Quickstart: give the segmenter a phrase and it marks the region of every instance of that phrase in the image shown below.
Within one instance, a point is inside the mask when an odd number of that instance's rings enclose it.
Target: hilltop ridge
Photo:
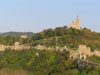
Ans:
[[[27,33],[22,32],[18,32],[10,31],[11,32],[0,33],[0,36],[7,36],[7,35],[20,37],[20,36],[25,34],[26,35],[29,37],[32,37],[32,35],[36,34],[32,32],[25,32]]]

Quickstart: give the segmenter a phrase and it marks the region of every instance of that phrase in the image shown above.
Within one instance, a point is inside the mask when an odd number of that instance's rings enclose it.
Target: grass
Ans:
[[[65,46],[68,48],[72,50],[78,51],[77,50],[79,49],[77,48],[73,48],[72,46],[68,45],[69,46]]]

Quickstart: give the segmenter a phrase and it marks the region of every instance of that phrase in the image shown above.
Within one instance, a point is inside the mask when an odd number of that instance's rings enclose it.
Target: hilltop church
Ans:
[[[77,16],[76,23],[75,23],[74,19],[71,24],[70,23],[68,28],[72,28],[70,27],[81,30],[80,25],[80,21],[79,16]]]

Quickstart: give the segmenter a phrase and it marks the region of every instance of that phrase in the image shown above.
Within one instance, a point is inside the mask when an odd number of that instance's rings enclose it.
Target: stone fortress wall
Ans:
[[[9,48],[13,50],[14,48],[14,50],[18,50],[27,49],[34,48],[38,50],[56,50],[54,51],[61,50],[59,51],[64,52],[69,51],[70,53],[70,57],[81,59],[86,59],[87,56],[92,56],[93,55],[100,56],[100,51],[96,50],[93,51],[95,52],[91,52],[91,48],[90,47],[86,47],[86,45],[79,45],[79,47],[77,51],[72,50],[66,47],[67,46],[63,47],[59,47],[57,46],[54,48],[48,47],[41,45],[37,45],[33,47],[29,46],[20,45],[20,43],[19,42],[15,42],[14,46],[10,46],[0,45],[0,51],[4,51],[5,49],[9,49]]]
[[[60,50],[62,52],[70,50],[70,48],[69,50],[66,46],[64,47],[60,47],[56,46],[55,48],[48,47],[41,45],[37,45],[33,47],[38,50],[56,50],[54,51]]]
[[[56,46],[56,48],[47,47],[42,45],[37,45],[32,47],[30,46],[20,45],[20,43],[18,42],[14,42],[16,43],[12,46],[6,46],[2,44],[1,46],[0,44],[0,51],[4,51],[5,49],[9,49],[10,47],[11,50],[15,49],[13,50],[18,50],[27,49],[34,48],[38,50],[57,50],[64,51],[65,49],[65,51],[69,49],[65,47],[59,48],[61,47]]]
[[[9,49],[9,48],[13,50],[13,49],[16,50],[29,49],[30,49],[30,46],[19,45],[21,44],[19,42],[15,42],[14,46],[10,46],[0,45],[0,51],[4,51],[5,49]]]
[[[91,52],[91,48],[90,47],[86,47],[86,45],[79,45],[79,47],[77,51],[72,50],[67,48],[66,46],[64,47],[60,47],[56,46],[55,48],[52,48],[41,45],[38,45],[34,47],[35,49],[40,50],[56,50],[54,51],[60,50],[62,52],[69,51],[70,53],[70,57],[81,59],[86,59],[87,56],[92,56],[93,55],[100,56],[100,51],[96,50],[93,51],[95,52]]]
[[[95,52],[91,52],[91,48],[90,47],[86,47],[86,45],[79,45],[79,46],[78,50],[70,54],[70,58],[72,55],[74,58],[85,59],[86,59],[87,56],[92,56],[93,55],[100,56],[100,51],[96,50],[93,51]]]

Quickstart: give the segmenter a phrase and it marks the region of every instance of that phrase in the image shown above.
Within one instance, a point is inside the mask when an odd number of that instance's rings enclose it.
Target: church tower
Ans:
[[[80,29],[80,21],[79,16],[77,16],[76,23],[76,28],[79,29]]]
[[[70,23],[69,26],[68,28],[72,28],[70,27],[81,30],[80,25],[80,21],[79,16],[77,16],[76,23],[74,22],[76,21],[72,21],[71,25]]]

